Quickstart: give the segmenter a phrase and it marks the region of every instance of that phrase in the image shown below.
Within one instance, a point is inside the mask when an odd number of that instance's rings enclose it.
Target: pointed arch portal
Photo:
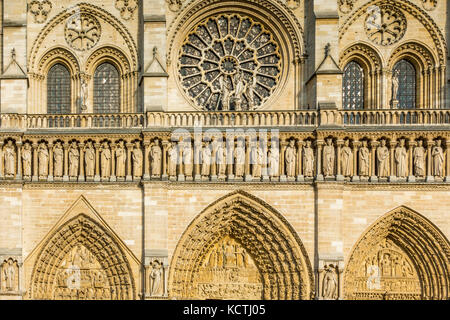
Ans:
[[[448,241],[442,233],[427,219],[411,209],[404,207],[400,207],[387,214],[376,222],[360,239],[353,250],[348,262],[345,274],[344,291],[346,299],[391,300],[414,300],[449,299],[450,265],[450,246]]]
[[[306,252],[295,231],[282,216],[267,204],[244,192],[237,191],[217,201],[204,210],[190,225],[182,236],[174,253],[169,280],[171,297],[186,299],[311,299],[313,290],[312,269]]]

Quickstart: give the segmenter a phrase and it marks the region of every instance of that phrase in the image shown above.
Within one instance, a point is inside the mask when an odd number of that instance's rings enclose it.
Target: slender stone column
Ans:
[[[296,168],[297,180],[298,182],[302,182],[304,181],[303,170],[303,162],[302,164],[303,158],[303,147],[305,143],[304,142],[299,140],[298,142],[297,140],[297,161]]]
[[[2,140],[0,143],[0,180],[4,178],[3,169],[3,162],[4,164],[3,157],[3,149],[4,143]]]
[[[163,157],[162,168],[162,180],[166,181],[167,179],[168,181],[167,166],[167,151],[169,142],[167,140],[163,140],[162,144],[163,146],[163,152],[162,159]]]
[[[144,150],[143,165],[144,173],[143,180],[150,180],[150,166],[149,155],[150,145],[150,141],[144,141]]]
[[[127,165],[126,170],[126,181],[131,181],[133,180],[132,175],[132,161],[131,152],[134,145],[133,143],[127,143],[126,146],[127,150],[127,154],[126,165]]]
[[[450,142],[448,139],[446,142],[446,149],[445,153],[446,161],[446,167],[445,178],[445,182],[450,182]]]
[[[353,144],[353,170],[352,181],[354,181],[355,182],[360,180],[358,173],[358,154],[361,143],[360,141],[354,141]]]
[[[392,140],[389,145],[390,147],[390,151],[389,149],[390,155],[390,164],[389,181],[391,182],[395,182],[397,181],[397,177],[395,171],[395,155],[394,153],[396,145],[397,147],[397,142],[396,140]]]
[[[38,143],[34,143],[32,144],[33,152],[33,174],[32,181],[38,181],[38,153],[37,151],[38,147]]]
[[[211,166],[211,181],[217,181],[218,177],[217,176],[216,157],[217,147],[217,142],[214,137],[210,144],[211,148],[211,162],[210,160]]]
[[[378,178],[376,170],[376,150],[379,144],[379,142],[377,141],[371,141],[370,144],[371,149],[370,166],[370,170],[371,174],[370,181],[373,182],[377,182],[378,180]]]
[[[322,150],[324,143],[324,141],[322,140],[317,140],[316,143],[316,180],[319,181],[323,181],[324,179],[324,177],[322,171]]]
[[[337,161],[336,165],[337,167],[337,171],[336,180],[339,181],[344,181],[344,176],[342,175],[341,160],[341,152],[344,141],[342,140],[337,140],[337,155],[336,157]]]
[[[181,138],[178,142],[178,168],[179,166],[178,173],[178,181],[185,181],[185,177],[183,159],[183,152],[184,154],[183,148],[184,142]]]
[[[115,154],[116,148],[117,147],[115,143],[111,143],[110,145],[111,155],[111,168],[110,181],[115,182],[113,181],[117,181],[116,170],[116,158]]]
[[[23,142],[20,141],[16,142],[17,150],[17,167],[16,180],[22,180],[22,159],[21,153],[22,143]]]
[[[53,143],[50,142],[48,146],[49,152],[49,170],[48,181],[53,181],[54,179],[54,165],[53,148]]]
[[[245,160],[244,173],[245,181],[252,181],[252,176],[250,170],[250,164],[251,160],[250,157],[250,153],[252,146],[251,137],[248,137],[245,142],[245,148],[246,146],[245,155]]]
[[[95,150],[95,174],[94,181],[99,182],[100,180],[100,164],[99,166],[100,158],[99,153],[101,145],[100,143],[96,143],[94,144]]]
[[[66,141],[63,145],[64,153],[64,169],[63,167],[64,172],[63,181],[69,181],[68,170],[68,151],[69,145]]]
[[[79,152],[80,156],[79,161],[79,174],[78,181],[85,181],[84,160],[84,150],[85,144],[83,143],[79,143]]]
[[[288,143],[285,139],[281,139],[280,137],[280,145],[281,149],[279,166],[280,174],[280,181],[287,181],[287,179],[285,167],[285,154]]]
[[[414,164],[413,153],[414,149],[417,145],[417,142],[413,140],[412,141],[410,140],[408,144],[408,168],[408,181],[410,182],[414,182],[416,181],[414,173]]]
[[[234,150],[235,144],[234,137],[231,139],[227,140],[227,145],[226,143],[227,149],[227,167],[228,181],[233,181],[234,179],[234,172],[233,168],[234,158]]]
[[[194,176],[195,181],[201,181],[202,177],[201,176],[200,164],[201,160],[202,146],[202,141],[200,140],[195,140],[194,143],[194,172],[195,178]]]
[[[430,140],[427,140],[427,174],[426,181],[429,182],[434,182],[434,178],[432,175],[432,148],[434,144],[434,142],[432,139],[428,139]]]

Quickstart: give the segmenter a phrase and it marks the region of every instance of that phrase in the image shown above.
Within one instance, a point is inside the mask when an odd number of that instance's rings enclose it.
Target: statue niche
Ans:
[[[241,244],[230,236],[226,236],[212,246],[194,277],[194,290],[197,290],[197,299],[228,299],[251,300],[257,300],[262,299],[262,295],[263,287],[260,273],[252,258]]]

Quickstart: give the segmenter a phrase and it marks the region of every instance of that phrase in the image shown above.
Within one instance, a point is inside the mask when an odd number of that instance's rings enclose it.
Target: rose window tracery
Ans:
[[[279,83],[282,67],[282,58],[279,45],[270,31],[261,23],[249,17],[237,14],[227,15],[222,14],[214,17],[209,17],[198,24],[187,36],[180,51],[178,71],[181,85],[189,98],[197,107],[206,110],[252,110],[261,106],[273,93]]]
[[[101,31],[101,27],[99,21],[93,16],[89,14],[83,13],[79,13],[70,17],[67,22],[65,28],[65,38],[67,43],[75,50],[84,51],[88,50],[96,45],[100,39]]]
[[[407,26],[407,22],[406,18],[402,12],[391,5],[383,5],[381,6],[372,6],[368,8],[368,14],[365,23],[365,30],[368,37],[374,43],[385,46],[391,45],[402,39],[406,31]]]

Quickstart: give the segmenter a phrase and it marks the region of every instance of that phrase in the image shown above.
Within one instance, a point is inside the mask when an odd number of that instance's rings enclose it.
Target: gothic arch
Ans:
[[[345,299],[449,299],[450,269],[450,243],[434,224],[418,213],[406,207],[402,206],[388,213],[376,221],[363,235],[354,246],[346,265],[344,284]],[[383,262],[380,260],[386,258],[386,266],[391,261],[390,268],[382,269]],[[395,267],[390,257],[396,257]]]
[[[170,296],[180,298],[198,298],[197,293],[198,288],[194,287],[196,276],[207,256],[215,245],[225,237],[231,237],[245,249],[253,260],[261,276],[262,290],[260,298],[269,299],[311,299],[313,295],[313,282],[311,265],[306,252],[297,234],[283,217],[266,203],[243,191],[237,191],[218,200],[209,206],[198,216],[190,224],[179,241],[172,259],[169,280]]]
[[[79,62],[75,54],[66,48],[59,47],[55,47],[50,49],[43,55],[38,64],[36,72],[40,75],[46,76],[49,70],[54,64],[58,63],[62,63],[67,67],[70,72],[72,76],[76,75],[80,73],[80,67]]]

